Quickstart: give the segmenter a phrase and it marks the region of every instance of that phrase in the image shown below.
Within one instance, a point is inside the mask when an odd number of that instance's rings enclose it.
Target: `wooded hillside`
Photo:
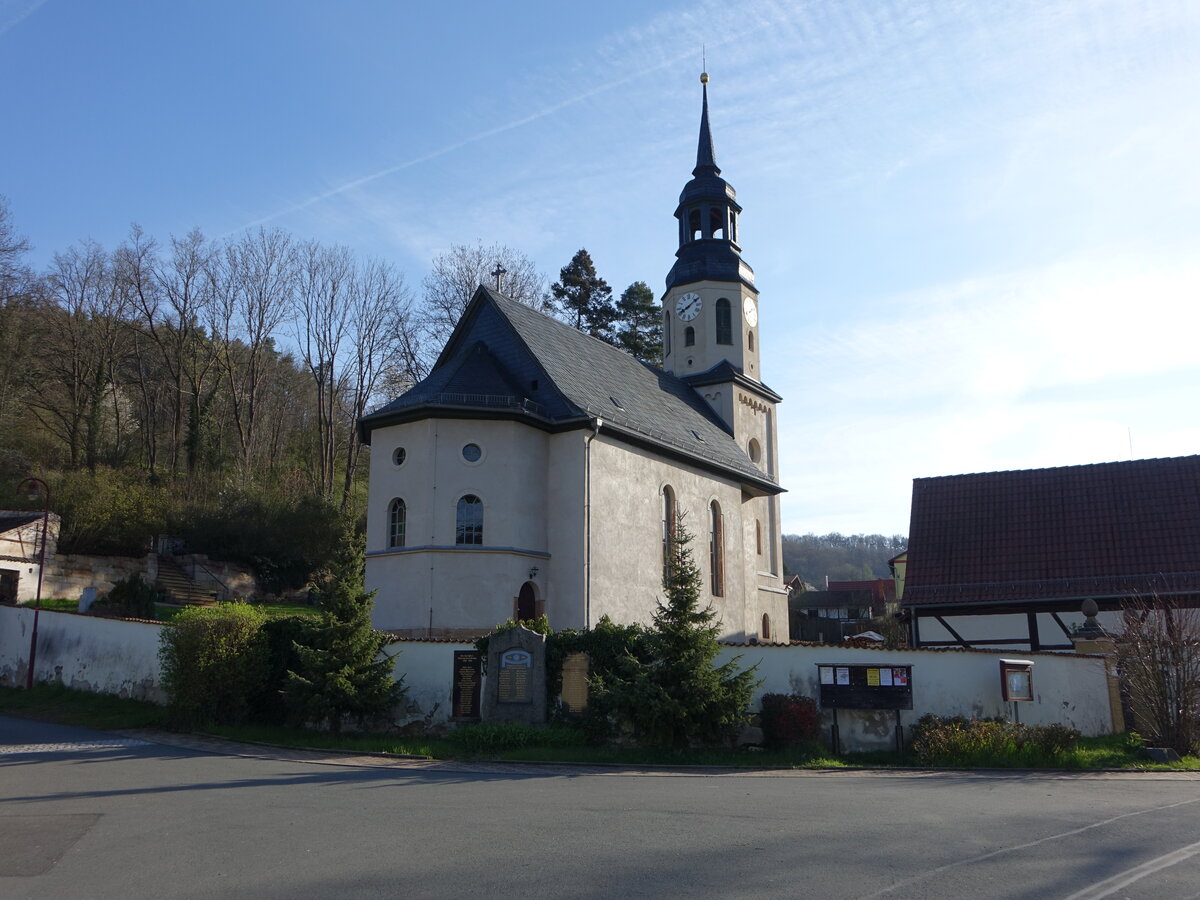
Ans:
[[[783,557],[786,576],[799,574],[804,581],[823,590],[826,579],[841,581],[891,577],[888,560],[906,548],[908,539],[902,535],[844,535],[837,533],[810,535],[783,535]]]

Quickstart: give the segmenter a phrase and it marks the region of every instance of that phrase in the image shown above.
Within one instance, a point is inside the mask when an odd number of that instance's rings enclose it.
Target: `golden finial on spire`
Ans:
[[[702,72],[700,76],[700,82],[703,84],[707,84],[709,80],[709,76],[707,72]]]

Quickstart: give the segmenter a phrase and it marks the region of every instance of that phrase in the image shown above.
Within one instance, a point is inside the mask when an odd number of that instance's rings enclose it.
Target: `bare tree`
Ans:
[[[284,231],[259,229],[227,244],[218,264],[212,267],[215,296],[213,307],[214,329],[221,339],[221,362],[237,437],[242,480],[247,481],[253,467],[256,444],[257,408],[268,360],[275,355],[274,337],[293,307],[292,296],[296,282],[296,251],[290,237]]]
[[[48,345],[40,355],[40,369],[32,405],[43,424],[66,444],[70,465],[96,468],[106,428],[121,426],[108,417],[119,410],[115,372],[126,334],[124,296],[115,283],[108,253],[91,241],[57,254],[42,284],[50,302],[39,306],[41,323]]]
[[[7,199],[0,195],[0,433],[9,434],[25,393],[24,377],[31,362],[31,350],[34,338],[34,313],[31,292],[33,279],[28,269],[23,263],[23,256],[30,248],[26,238],[18,233],[12,221]]]
[[[376,398],[389,372],[394,372],[403,362],[410,347],[408,340],[411,335],[411,300],[401,272],[386,263],[370,261],[359,266],[354,282],[351,300],[350,323],[353,339],[353,356],[348,360],[347,399],[349,418],[345,441],[345,468],[342,502],[344,508],[349,504],[355,475],[362,449],[356,423]]]
[[[516,249],[497,243],[485,247],[480,240],[475,245],[457,244],[433,259],[430,272],[423,281],[423,315],[431,350],[438,351],[457,323],[475,291],[482,283],[495,288],[497,267],[504,270],[500,277],[500,292],[512,299],[543,312],[551,312],[553,307],[546,289],[546,279],[527,256]]]
[[[354,271],[354,259],[345,247],[326,247],[314,241],[300,247],[298,253],[298,276],[293,319],[296,339],[303,362],[314,380],[317,433],[317,477],[320,493],[328,499],[332,497],[341,428],[345,418],[340,407],[347,384],[347,371],[343,363],[345,345],[354,338],[350,334]]]
[[[1132,602],[1125,609],[1122,633],[1115,639],[1118,667],[1137,729],[1151,745],[1172,748],[1182,755],[1193,752],[1200,741],[1200,610],[1177,607],[1157,598]]]

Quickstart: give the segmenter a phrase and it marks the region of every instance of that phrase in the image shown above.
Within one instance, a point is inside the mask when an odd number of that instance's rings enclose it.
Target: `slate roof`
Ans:
[[[360,430],[368,443],[371,429],[436,414],[513,417],[550,430],[589,427],[596,416],[604,420],[603,431],[713,469],[772,494],[782,489],[754,464],[702,397],[685,382],[612,346],[481,285],[428,377],[402,396],[360,420]]]
[[[0,533],[10,531],[27,525],[37,521],[42,518],[43,513],[39,512],[24,513],[12,512],[0,513]]]
[[[904,600],[904,606],[975,604],[1182,594],[1200,592],[1200,455],[1066,467],[914,479]]]

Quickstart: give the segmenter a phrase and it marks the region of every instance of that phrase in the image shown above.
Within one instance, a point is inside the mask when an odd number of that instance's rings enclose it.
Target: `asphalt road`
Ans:
[[[346,897],[575,897],[1200,898],[1200,777],[1189,775],[1069,775],[813,773],[631,772],[560,766],[403,762],[242,748],[217,742],[164,738],[186,746],[169,746],[142,735],[116,735],[0,717],[0,898]]]

